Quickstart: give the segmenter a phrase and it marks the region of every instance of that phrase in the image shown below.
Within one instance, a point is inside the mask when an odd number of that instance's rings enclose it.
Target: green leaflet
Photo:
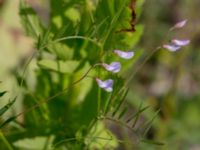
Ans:
[[[73,73],[76,69],[78,66],[80,62],[76,61],[59,61],[47,59],[43,59],[43,60],[38,61],[38,65],[43,68],[58,72],[63,73]]]
[[[23,0],[21,0],[20,3],[20,12],[21,22],[23,26],[24,27],[27,34],[29,36],[34,37],[32,38],[37,39],[40,34],[43,30],[43,27],[41,22],[39,18],[31,7],[27,6]]]
[[[26,138],[19,140],[15,142],[14,141],[14,146],[20,149],[32,149],[43,150],[44,148],[47,149],[51,149],[51,143],[53,142],[53,138],[55,137],[50,136],[52,137],[48,137],[36,136],[38,137],[30,138]],[[45,147],[44,147],[47,141],[50,143]]]
[[[49,51],[53,54],[55,54],[59,60],[63,60],[63,61],[67,60],[72,59],[74,51],[72,50],[74,49],[72,49],[65,44],[61,43],[53,43],[51,44],[52,43],[48,44],[47,49],[48,47],[48,51]]]

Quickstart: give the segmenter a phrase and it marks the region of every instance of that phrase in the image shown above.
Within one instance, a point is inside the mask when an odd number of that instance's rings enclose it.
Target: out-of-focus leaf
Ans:
[[[78,61],[60,61],[45,59],[41,60],[38,63],[38,65],[44,68],[52,70],[57,72],[66,73],[73,73],[76,69],[78,66],[80,62]]]
[[[1,97],[8,92],[6,91],[2,91],[4,92],[0,92],[0,97]]]
[[[73,49],[72,49],[65,44],[61,43],[51,43],[53,44],[48,44],[47,48],[48,48],[49,51],[57,56],[57,58],[66,61],[64,60],[71,59],[73,56],[73,51],[74,53]]]
[[[15,142],[14,141],[14,146],[20,149],[27,150],[43,150],[44,148],[47,149],[51,149],[52,147],[51,148],[52,144],[51,146],[53,139],[53,137],[37,137],[33,138],[27,138],[19,140]],[[46,144],[47,142],[48,140],[48,145],[47,145]],[[45,147],[45,144],[47,146]]]
[[[0,116],[4,114],[14,103],[16,100],[16,98],[10,102],[0,109]]]
[[[80,21],[80,14],[78,10],[72,7],[68,9],[65,11],[65,16],[69,18],[73,23],[74,25],[78,24],[76,23]]]
[[[136,3],[135,12],[136,10],[137,17],[137,21],[139,19],[142,11],[142,7],[145,1],[146,0],[138,0]]]
[[[85,78],[73,89],[73,93],[71,93],[71,97],[74,102],[79,103],[83,101],[84,101],[84,100],[86,96],[90,91],[92,87],[93,79],[89,78]],[[89,63],[85,63],[85,65],[81,68],[76,69],[79,70],[72,76],[74,77],[74,81],[76,81],[80,79],[90,68],[91,66],[90,67]],[[90,72],[92,75],[93,70],[91,70]]]
[[[21,20],[22,24],[26,31],[26,34],[34,38],[35,39],[37,39],[40,34],[41,32],[42,34],[43,28],[42,24],[39,18],[36,14],[35,11],[22,0],[20,2],[20,12]]]
[[[96,14],[97,21],[101,21],[106,18],[108,18],[105,22],[101,27],[98,32],[99,33],[101,37],[107,37],[106,41],[105,42],[105,49],[116,49],[114,48],[123,49],[129,49],[136,45],[136,44],[141,37],[141,35],[143,32],[143,26],[139,25],[140,26],[135,27],[135,23],[136,19],[134,13],[135,15],[135,9],[139,9],[136,11],[140,10],[143,3],[143,1],[138,3],[136,2],[136,8],[130,3],[134,3],[130,0],[120,0],[116,1],[112,0],[109,1],[105,0],[100,0],[99,3],[97,7]]]
[[[126,33],[126,35],[122,40],[123,44],[124,43],[129,47],[134,47],[139,41],[143,33],[144,27],[143,25],[139,24],[135,26],[136,30],[134,33],[128,32],[130,33]]]
[[[112,150],[116,149],[116,148],[118,145],[118,143],[115,136],[108,130],[105,127],[102,122],[99,121],[93,128],[91,131],[91,133],[89,133],[86,139],[85,143],[89,145],[89,149],[107,149]]]

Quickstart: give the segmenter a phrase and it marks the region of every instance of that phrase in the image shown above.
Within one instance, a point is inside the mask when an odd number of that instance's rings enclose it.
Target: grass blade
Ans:
[[[119,115],[118,118],[119,121],[124,115],[127,111],[128,109],[126,106]]]
[[[119,102],[116,108],[112,114],[112,118],[113,117],[115,116],[117,112],[120,108],[123,102],[124,102],[129,90],[128,88],[124,93],[124,94],[121,101]]]
[[[143,137],[144,136],[145,136],[151,127],[153,122],[157,116],[160,111],[160,109],[158,109],[155,113],[152,119],[147,122],[146,125],[143,126],[147,126],[145,130],[144,131]]]
[[[135,114],[128,119],[127,120],[126,122],[128,123],[133,119],[139,115],[147,109],[150,107],[148,106],[145,107],[141,109],[137,111],[139,112],[135,112],[137,113]]]
[[[16,98],[10,102],[0,109],[0,116],[4,114],[14,103],[16,99]]]
[[[156,145],[161,146],[165,145],[165,143],[157,141],[150,140],[142,139],[143,140],[139,140],[144,143]]]
[[[16,116],[11,117],[9,118],[0,125],[0,129],[4,127],[6,125],[12,121],[16,119]]]

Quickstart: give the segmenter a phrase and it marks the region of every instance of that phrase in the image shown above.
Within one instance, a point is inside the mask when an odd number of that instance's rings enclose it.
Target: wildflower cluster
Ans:
[[[177,39],[173,39],[167,44],[163,44],[162,47],[172,52],[176,51],[183,47],[184,46],[188,45],[190,42],[190,40],[186,39],[181,40]],[[113,91],[113,87],[114,81],[111,79],[109,79],[104,81],[100,80],[102,79],[96,78],[96,81],[99,87],[103,89],[108,92],[112,92]],[[118,73],[120,71],[121,67],[121,63],[119,62],[113,62],[109,64],[103,63],[100,64],[103,68],[110,72],[114,73]],[[114,50],[113,52],[120,57],[124,59],[130,59],[134,56],[134,52],[130,51],[125,52],[125,51],[118,50]],[[169,31],[171,31],[175,29],[179,29],[183,27],[184,27],[187,22],[187,20],[183,20],[175,24]]]
[[[96,81],[99,87],[103,89],[108,92],[112,92],[113,91],[113,87],[114,81],[111,79],[110,79],[103,81],[101,79],[97,78],[96,77]],[[102,62],[101,66],[108,71],[114,73],[118,73],[121,69],[121,63],[119,62],[113,62],[109,64],[103,63]],[[114,50],[113,52],[120,57],[124,59],[130,59],[134,56],[134,52],[130,51],[125,52],[125,51],[118,50]]]
[[[186,39],[182,40],[174,39],[172,40],[171,40],[169,44],[164,44],[162,47],[172,52],[179,50],[180,48],[189,44],[190,42],[191,41]],[[187,22],[187,20],[182,20],[184,21],[181,21],[175,24],[170,30],[171,31],[175,29],[178,29],[184,27]]]

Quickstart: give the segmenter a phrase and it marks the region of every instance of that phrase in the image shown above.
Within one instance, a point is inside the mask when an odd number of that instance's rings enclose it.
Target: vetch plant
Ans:
[[[129,82],[138,71],[137,67],[125,81],[119,74],[122,67],[126,69],[119,61],[107,62],[102,58],[102,54],[112,53],[111,57],[118,57],[128,60],[122,63],[132,63],[135,52],[131,51],[124,51],[119,49],[132,49],[136,44],[131,40],[135,35],[138,40],[142,33],[143,28],[140,26],[133,30],[135,25],[135,8],[131,6],[134,1],[126,0],[118,0],[112,1],[106,0],[102,0],[95,3],[84,3],[76,1],[58,1],[50,0],[51,6],[51,12],[48,27],[44,26],[35,12],[21,1],[20,7],[20,13],[23,24],[27,34],[33,38],[35,42],[36,55],[31,57],[38,65],[37,69],[29,67],[37,73],[32,74],[36,82],[34,87],[28,87],[31,82],[22,75],[22,80],[25,83],[20,85],[28,91],[23,90],[24,104],[23,103],[24,110],[5,121],[2,125],[6,125],[18,117],[23,115],[24,120],[21,122],[22,128],[25,126],[27,132],[15,140],[19,141],[24,138],[33,131],[35,136],[41,136],[46,135],[45,145],[49,144],[61,143],[59,149],[87,149],[91,150],[96,149],[113,149],[117,148],[117,142],[122,143],[123,141],[113,138],[105,138],[104,136],[110,137],[113,134],[103,125],[106,119],[114,122],[126,127],[132,132],[137,134],[137,130],[135,126],[142,112],[149,107],[140,105],[138,111],[125,122],[121,120],[126,114],[128,108],[123,105],[127,95],[128,91],[126,82]],[[175,51],[189,44],[190,40],[182,40],[174,39],[168,44],[161,44],[152,54],[160,48],[164,48],[170,51]],[[187,23],[187,19],[176,24],[173,29],[181,28]],[[149,54],[147,58],[137,66],[140,70],[141,66],[153,55]],[[150,123],[144,124],[146,134],[152,121],[150,119]],[[53,135],[55,139],[50,143],[48,138]],[[90,72],[93,79],[87,77]],[[5,110],[8,106],[4,106],[1,110]],[[140,142],[142,136],[137,136]],[[61,24],[68,22],[66,26]],[[87,140],[88,136],[92,140]],[[99,139],[95,143],[94,139]],[[101,67],[96,69],[97,65]],[[100,72],[104,69],[107,71]],[[115,142],[113,147],[112,142]],[[71,13],[74,15],[72,18]],[[41,129],[42,126],[45,130]]]
[[[188,45],[190,42],[190,40],[186,39],[182,40],[176,39],[172,39],[170,43],[168,44],[164,44],[160,47],[164,47],[163,48],[168,50],[172,52],[174,52],[178,50],[184,46]],[[171,28],[170,28],[169,32],[175,29],[179,29],[184,27],[186,25],[187,21],[187,19],[184,20],[179,22],[178,22]]]

